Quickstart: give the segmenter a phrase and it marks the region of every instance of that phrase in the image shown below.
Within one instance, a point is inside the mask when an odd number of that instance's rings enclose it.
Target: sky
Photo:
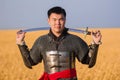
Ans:
[[[101,27],[99,28],[106,27],[120,27],[120,0],[0,0],[0,29],[19,29],[26,28],[43,27],[47,27],[49,26],[47,22],[47,11],[52,7],[56,6],[60,6],[66,10],[67,16],[66,27],[78,28],[85,27]]]

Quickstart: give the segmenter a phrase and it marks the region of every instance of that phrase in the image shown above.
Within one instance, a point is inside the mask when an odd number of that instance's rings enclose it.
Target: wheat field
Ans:
[[[102,45],[100,45],[98,53],[96,65],[92,68],[88,68],[88,66],[80,63],[76,60],[76,65],[78,80],[120,80],[120,42],[120,35],[119,37],[120,32],[120,28],[99,28],[100,31],[101,29],[102,35]],[[16,44],[16,34],[17,30],[0,30],[0,80],[38,80],[42,74],[44,70],[43,69],[43,64],[41,63],[35,66],[33,66],[33,69],[29,69],[25,67],[19,50]],[[31,48],[34,42],[37,38],[39,36],[47,33],[49,31],[38,31],[34,32],[30,32],[26,34],[26,36],[25,40],[27,45]],[[89,45],[91,41],[91,36],[87,36],[85,39],[83,34],[82,34],[71,32],[69,33],[71,33],[79,36],[85,40]],[[96,28],[92,30],[96,30],[98,28]]]

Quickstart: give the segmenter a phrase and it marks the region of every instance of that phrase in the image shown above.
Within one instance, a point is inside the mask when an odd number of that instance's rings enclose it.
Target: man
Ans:
[[[31,50],[29,51],[27,46],[26,45],[24,40],[25,36],[25,32],[22,32],[21,30],[17,32],[17,36],[16,41],[20,50],[25,64],[28,68],[32,68],[32,66],[37,64],[43,60],[44,65],[44,69],[45,71],[43,75],[39,80],[77,80],[75,65],[75,58],[77,58],[79,62],[83,63],[84,64],[88,64],[90,69],[92,67],[95,65],[97,53],[100,41],[102,36],[100,32],[101,31],[98,31],[92,32],[92,36],[93,40],[92,44],[89,46],[79,37],[75,35],[73,35],[67,32],[68,30],[69,29],[65,27],[66,17],[66,13],[64,9],[60,7],[54,7],[48,10],[48,22],[50,26],[50,29],[48,34],[41,36],[36,40]]]

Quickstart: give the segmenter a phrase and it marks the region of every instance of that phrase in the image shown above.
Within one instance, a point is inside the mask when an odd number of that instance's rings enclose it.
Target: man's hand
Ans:
[[[102,36],[100,30],[96,30],[94,33],[92,30],[92,35],[91,33],[93,40],[93,42],[96,44],[101,44],[101,40]]]
[[[19,30],[17,33],[16,40],[16,44],[21,45],[25,44],[24,43],[25,33],[27,33],[22,31],[22,30]]]

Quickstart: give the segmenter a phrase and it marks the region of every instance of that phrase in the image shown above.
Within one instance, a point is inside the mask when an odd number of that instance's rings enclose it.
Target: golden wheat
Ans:
[[[77,61],[76,62],[77,75],[79,80],[120,80],[120,43],[119,45],[120,39],[119,35],[120,33],[120,29],[118,28],[105,28],[107,29],[100,28],[101,31],[103,36],[102,39],[103,44],[99,47],[99,51],[98,53],[96,65],[92,68],[88,68],[88,66],[82,64]],[[16,39],[16,34],[17,30],[0,30],[0,80],[38,80],[39,78],[42,74],[44,70],[43,69],[43,64],[41,63],[33,67],[33,69],[29,69],[25,67],[20,53],[18,47],[17,47],[15,39]],[[39,36],[47,33],[49,31],[39,31],[35,32],[31,32],[26,34],[26,39],[25,37],[26,43],[27,45],[28,43],[29,48],[31,48],[33,44],[33,43],[36,39]],[[88,35],[85,39],[84,36],[84,35],[71,32],[74,34],[80,36],[89,44],[91,41],[90,35],[89,37]]]

